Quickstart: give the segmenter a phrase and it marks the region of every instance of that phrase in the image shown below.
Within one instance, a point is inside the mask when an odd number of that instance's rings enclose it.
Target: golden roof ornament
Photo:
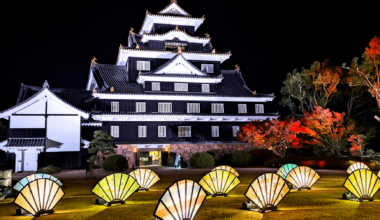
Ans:
[[[179,29],[177,24],[175,30],[179,30]]]
[[[91,66],[93,66],[93,64],[97,64],[96,60],[97,60],[94,56],[93,59],[91,61]]]
[[[123,49],[123,47],[121,43],[119,49]]]
[[[97,91],[95,87],[94,87],[92,91],[92,93],[97,93]]]
[[[114,87],[111,87],[110,90],[111,93],[114,93],[115,91]]]
[[[171,0],[171,3],[177,3],[177,0]]]
[[[150,14],[151,13],[147,10],[146,9],[146,14]]]
[[[141,75],[142,74],[141,69],[138,74],[139,75]]]
[[[135,34],[134,31],[135,29],[131,27],[130,31],[128,32],[131,34]]]
[[[210,38],[210,35],[207,33],[205,34],[207,38]]]
[[[137,44],[135,49],[140,49],[139,44]]]
[[[230,50],[228,54],[231,55],[232,54]]]
[[[178,50],[177,54],[183,55],[182,54],[182,47],[178,46],[177,48]]]
[[[205,19],[205,15],[204,14],[202,18]]]
[[[235,65],[236,69],[234,70],[239,71],[240,70],[240,66],[239,68],[238,64]]]
[[[256,89],[255,91],[254,89],[253,95],[257,95]]]
[[[221,78],[224,78],[223,74],[221,74]]]
[[[216,53],[215,49],[213,49],[212,52],[214,55]]]

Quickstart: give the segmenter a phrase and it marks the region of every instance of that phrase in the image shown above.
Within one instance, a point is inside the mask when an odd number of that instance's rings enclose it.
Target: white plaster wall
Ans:
[[[10,128],[45,128],[45,117],[43,116],[12,116],[11,115]]]
[[[80,121],[80,116],[49,116],[47,123],[47,139],[48,137],[47,146],[47,152],[73,151],[80,151],[80,128],[81,128],[80,124],[81,120]]]
[[[26,150],[24,156],[24,171],[37,171],[38,163],[38,157],[39,151],[38,151],[35,149],[31,148],[31,149]]]
[[[45,114],[45,100],[39,100],[26,107],[15,113],[18,114]]]
[[[54,100],[49,100],[48,103],[47,110],[48,114],[75,114],[74,112],[63,105],[61,104],[63,103],[59,103]]]

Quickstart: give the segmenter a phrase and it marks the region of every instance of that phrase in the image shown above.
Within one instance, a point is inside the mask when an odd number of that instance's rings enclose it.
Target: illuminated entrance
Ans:
[[[140,152],[140,167],[143,166],[162,166],[162,162],[161,151],[147,151],[145,152]]]

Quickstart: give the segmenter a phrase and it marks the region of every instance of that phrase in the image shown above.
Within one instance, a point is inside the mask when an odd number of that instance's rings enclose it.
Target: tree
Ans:
[[[5,121],[1,119],[0,124],[0,141],[2,141],[6,139],[7,139],[7,134],[8,128],[5,124]]]
[[[105,159],[105,155],[108,154],[114,154],[116,153],[114,149],[118,147],[113,143],[109,142],[109,141],[115,140],[108,133],[104,131],[99,130],[94,132],[94,139],[90,142],[90,146],[88,149],[89,153],[96,153],[100,152],[102,156],[103,162]],[[99,160],[100,159],[98,155],[94,155],[89,158],[89,179],[94,178],[95,178],[95,176],[93,172],[93,168],[94,162]]]
[[[349,142],[351,142],[351,146],[350,151],[352,156],[358,156],[363,157],[364,146],[364,142],[365,136],[363,135],[359,135],[355,134],[357,135],[350,135],[350,137],[348,139]]]
[[[342,74],[342,69],[339,67],[333,66],[329,60],[326,60],[321,63],[317,61],[313,63],[309,69],[303,69],[299,72],[296,68],[292,73],[288,73],[287,78],[283,83],[285,85],[280,89],[283,96],[281,102],[283,106],[288,106],[292,112],[292,115],[297,116],[303,116],[304,111],[310,112],[315,106],[322,106],[324,109],[330,102],[332,97],[337,91],[337,87],[341,80]]]
[[[343,119],[346,113],[331,112],[330,109],[324,109],[320,106],[315,106],[311,112],[304,112],[304,118],[302,118],[302,125],[315,132],[309,132],[308,135],[312,139],[308,143],[322,147],[330,153],[335,153],[339,156],[341,156],[340,151],[344,146],[343,139],[348,133],[348,132],[354,128],[354,125],[345,126]]]
[[[350,76],[349,81],[350,86],[364,86],[368,87],[368,90],[371,94],[376,99],[379,109],[380,107],[380,70],[379,72],[380,66],[380,37],[375,36],[369,43],[369,47],[366,47],[363,55],[362,56],[363,59],[361,63],[358,62],[359,59],[356,56],[352,61],[350,67],[346,67],[346,64],[343,64],[343,68],[347,68],[350,72]],[[374,117],[380,122],[380,118],[377,116]]]
[[[261,121],[252,121],[241,127],[241,130],[237,134],[237,138],[242,141],[247,141],[262,149],[267,149],[272,151],[281,158],[285,157],[285,153],[287,148],[297,148],[302,147],[302,140],[296,136],[299,134],[313,132],[308,129],[302,126],[300,121],[296,121],[292,118],[287,118],[282,121],[277,119]]]

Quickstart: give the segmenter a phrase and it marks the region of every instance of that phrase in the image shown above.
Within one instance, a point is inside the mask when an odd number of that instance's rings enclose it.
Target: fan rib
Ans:
[[[297,177],[299,187],[302,187],[302,180],[300,180],[300,176],[299,178],[296,172],[294,172],[296,179]],[[301,169],[302,168],[298,167],[299,173],[301,173]]]
[[[185,180],[185,200],[184,198],[185,204],[185,209],[184,207],[185,215],[183,216],[187,217],[187,180]]]
[[[163,205],[168,212],[173,218],[174,219],[176,219],[169,209],[166,207],[168,206],[164,205],[166,204],[161,201],[160,202],[162,205],[163,203]]]
[[[250,185],[250,186],[252,190],[258,199],[262,206],[263,208],[264,206],[261,200],[260,199],[260,198],[252,186],[253,184]],[[257,179],[258,184],[259,186],[259,182]],[[257,203],[253,201],[255,204]],[[257,205],[259,205],[258,203]]]
[[[216,178],[215,177],[216,181],[215,179],[216,183],[216,188],[215,186],[216,193],[219,192],[220,192],[219,187],[218,178],[219,180],[218,176],[218,172],[216,170],[215,174]],[[213,184],[215,185],[214,182]]]
[[[133,182],[128,189],[122,199],[123,201],[127,199],[127,198],[124,199],[124,196],[125,198],[130,190],[134,184],[136,182]],[[129,181],[130,177],[128,174],[128,179]],[[127,184],[127,183],[126,181],[125,188]],[[136,181],[135,178],[134,180]]]
[[[372,193],[375,188],[377,180],[379,179],[376,177],[377,178],[374,183],[372,188],[370,185],[371,188],[369,194],[371,197],[373,196]],[[371,179],[370,184],[372,181],[372,177],[375,175],[373,174],[371,175]]]
[[[105,179],[106,182],[108,186],[108,188],[111,189],[111,188],[108,181],[108,175]],[[111,190],[110,190],[110,194],[112,198],[111,201],[115,200],[114,196],[113,195]]]
[[[195,216],[194,210],[195,212],[195,209],[199,196],[202,189],[202,187],[199,187],[198,193],[194,204],[194,207],[190,216],[189,217],[193,217],[193,213]],[[191,219],[193,218],[189,218]],[[194,189],[194,186],[193,187]]]
[[[44,185],[44,187],[43,198],[46,198],[45,194],[46,192],[46,179],[43,179]],[[43,201],[42,208],[45,209],[45,201],[46,203],[45,199]]]
[[[175,204],[175,202],[171,194],[170,187],[168,191],[169,193],[169,195],[172,201],[172,203],[174,207],[179,218],[181,219],[180,214]]]
[[[275,199],[276,194],[275,196],[275,194],[277,190],[278,184],[280,182],[280,178],[278,178],[277,183],[275,185],[275,189],[273,191],[274,194],[272,200],[271,199],[271,204],[274,204],[276,200]],[[273,185],[273,182],[272,183]]]
[[[40,189],[39,184],[40,186],[38,179],[36,182],[37,188],[36,186],[37,190],[37,194],[38,200],[36,200],[40,203],[38,203],[40,211],[42,208],[41,203],[42,205],[40,195]]]
[[[369,197],[370,195],[370,189],[372,192],[371,188],[371,185],[370,185],[372,178],[372,176],[374,175],[370,174],[370,178],[369,181],[366,182],[367,188],[367,193]]]
[[[144,185],[145,189],[146,188],[148,187],[148,183],[147,182],[149,179],[152,173],[153,172],[149,172],[149,174],[147,178],[145,178]],[[151,181],[153,180],[152,178]],[[146,172],[147,172],[147,171],[146,170]]]
[[[34,212],[34,213],[38,213],[37,212],[33,207],[31,203],[30,204],[29,199],[28,201],[22,192],[19,194],[21,194],[26,202],[27,202]],[[20,207],[21,207],[21,206],[20,205]]]
[[[264,203],[263,207],[264,207],[266,202],[265,201],[265,197],[262,191],[260,180],[258,185],[260,190],[261,197],[264,201],[262,202]]]
[[[275,202],[276,200],[277,202],[277,199],[281,194],[282,191],[286,184],[287,183],[284,183],[281,188],[275,200],[274,199],[273,206]],[[279,203],[281,201],[280,199]],[[289,191],[290,191],[290,190],[289,189]]]
[[[54,200],[60,188],[61,187],[57,187],[57,189],[55,193],[54,192],[54,196],[53,196],[51,201],[50,202],[50,203],[47,208],[49,209],[52,204],[52,203]]]
[[[33,193],[32,193],[31,194],[36,208],[38,208],[35,198]],[[29,191],[32,192],[32,190],[31,189],[29,184],[28,183]]]
[[[103,192],[107,197],[111,202],[112,200],[108,195],[101,185],[98,183],[99,187],[101,188]]]
[[[212,190],[213,194],[217,193],[210,187],[210,185],[206,182],[208,181],[204,181],[203,179],[204,184],[205,182],[207,186]],[[211,183],[213,183],[211,176],[210,174],[206,174],[210,176]],[[214,185],[215,184],[213,184],[213,185]]]
[[[347,177],[346,183],[347,181],[348,180],[352,187],[355,191],[355,192],[352,192],[354,195],[355,193],[356,192],[357,195],[360,195],[360,193],[356,188],[352,181],[348,178]]]
[[[150,187],[151,182],[154,180],[157,175],[155,173],[152,179],[149,179],[151,180],[147,183],[146,187]],[[151,173],[152,173],[152,172],[151,171]]]
[[[123,195],[125,190],[130,177],[128,174],[128,177],[124,185],[124,187],[121,194]],[[120,199],[124,200],[125,195]],[[127,192],[124,194],[127,194],[128,190]]]
[[[222,172],[222,177],[220,183],[221,181],[221,187],[220,192],[223,193],[225,192],[225,188],[227,184],[229,176],[230,175],[227,176],[224,182],[223,183],[224,172]],[[229,172],[228,170],[227,172]]]
[[[180,191],[178,181],[176,184],[177,188],[178,197],[179,199],[179,203],[181,212],[181,216],[183,220],[184,216],[182,205]],[[185,183],[186,185],[186,181],[185,179]],[[185,188],[186,190],[186,187]]]
[[[189,212],[189,215],[186,217],[191,218],[192,214],[194,210],[193,208],[192,210],[192,202],[194,190],[195,183],[193,181],[192,183],[192,187],[190,196],[189,209],[188,208]],[[194,209],[196,204],[196,202],[194,205]]]
[[[233,180],[231,181],[226,190],[222,190],[224,191],[228,190],[237,177],[235,176]],[[229,191],[225,193],[228,193],[232,190]],[[228,179],[227,178],[227,180],[228,180]]]
[[[355,174],[355,172],[353,172],[353,175],[356,181],[357,185],[357,187],[358,187],[360,191],[359,196],[360,194],[363,195],[364,194],[358,183],[359,183],[357,178]]]
[[[269,205],[271,202],[271,200],[272,196],[271,198],[272,194],[272,190],[270,190],[268,202]],[[271,174],[271,179],[270,186],[272,189],[273,179],[273,174]]]

